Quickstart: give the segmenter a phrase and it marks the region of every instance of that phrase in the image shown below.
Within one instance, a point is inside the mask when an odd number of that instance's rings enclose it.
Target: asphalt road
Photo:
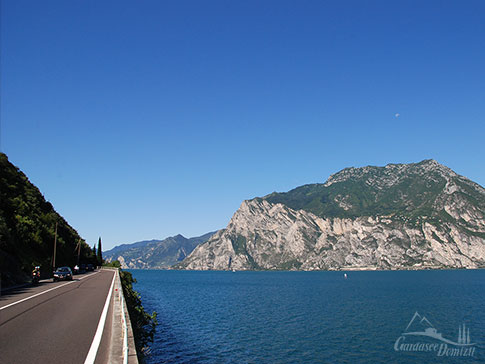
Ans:
[[[84,363],[94,337],[113,277],[113,271],[100,271],[94,273],[76,276],[72,282],[44,282],[37,286],[19,289],[0,296],[0,363],[4,364],[31,363],[80,363]],[[104,361],[98,359],[106,356],[106,340],[102,340],[95,363]]]

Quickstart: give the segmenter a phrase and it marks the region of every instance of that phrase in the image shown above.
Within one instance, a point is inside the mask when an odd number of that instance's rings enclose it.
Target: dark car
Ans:
[[[73,279],[73,275],[71,269],[68,267],[59,267],[54,273],[54,279],[53,277],[54,282],[61,280],[71,280]]]
[[[94,267],[93,264],[87,264],[86,270],[89,271],[94,271]]]

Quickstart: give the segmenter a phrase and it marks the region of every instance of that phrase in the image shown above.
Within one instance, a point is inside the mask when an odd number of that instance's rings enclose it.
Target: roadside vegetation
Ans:
[[[124,296],[130,317],[138,358],[140,362],[144,362],[145,357],[149,355],[150,351],[149,345],[153,342],[153,338],[155,333],[157,322],[157,313],[148,314],[143,307],[140,294],[133,289],[133,284],[137,282],[130,272],[122,270],[120,262],[118,260],[105,264],[105,266],[119,268],[120,277],[123,289]]]

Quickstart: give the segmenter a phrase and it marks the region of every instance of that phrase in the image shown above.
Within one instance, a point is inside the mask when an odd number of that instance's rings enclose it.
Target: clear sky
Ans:
[[[1,148],[88,243],[94,245],[101,235],[104,249],[145,239],[163,238],[180,233],[190,238],[225,226],[242,201],[276,191],[286,191],[300,185],[325,181],[330,175],[346,167],[415,162],[431,158],[485,186],[485,1],[264,1],[205,1],[1,0]]]

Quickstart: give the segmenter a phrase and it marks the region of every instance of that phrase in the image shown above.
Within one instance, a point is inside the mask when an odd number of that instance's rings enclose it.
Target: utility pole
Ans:
[[[80,255],[81,245],[81,239],[80,237],[77,245],[78,254],[77,252],[77,265],[79,266]]]
[[[52,266],[53,264],[53,270],[55,270],[56,251],[57,235],[57,230],[58,224],[56,221],[55,232],[55,237],[54,246],[53,261]]]

